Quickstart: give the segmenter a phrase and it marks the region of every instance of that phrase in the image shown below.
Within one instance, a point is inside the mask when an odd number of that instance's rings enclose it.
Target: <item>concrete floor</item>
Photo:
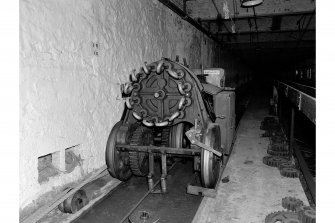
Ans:
[[[249,106],[241,120],[240,125],[237,131],[237,136],[233,150],[223,175],[223,178],[229,176],[229,182],[225,183],[220,183],[217,198],[204,198],[193,220],[194,223],[215,222],[226,222],[257,223],[264,222],[265,216],[273,212],[284,210],[281,205],[282,197],[291,196],[301,199],[308,206],[308,202],[298,178],[286,178],[281,176],[277,168],[267,166],[262,162],[262,158],[267,155],[266,151],[270,139],[259,137],[264,131],[260,129],[261,122],[265,116],[268,116],[267,101],[261,91],[255,93],[249,104]]]

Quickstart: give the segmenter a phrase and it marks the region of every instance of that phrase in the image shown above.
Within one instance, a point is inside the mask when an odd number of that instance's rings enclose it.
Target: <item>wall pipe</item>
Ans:
[[[176,5],[169,0],[157,0],[174,12],[184,20],[191,24],[192,25],[197,29],[206,35],[211,39],[217,43],[221,45],[222,45],[222,42],[217,39],[211,32],[206,29],[200,24],[190,17],[188,16],[186,12],[185,12]]]

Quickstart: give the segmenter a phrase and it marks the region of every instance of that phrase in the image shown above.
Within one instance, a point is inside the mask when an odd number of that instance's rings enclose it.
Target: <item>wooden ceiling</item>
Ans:
[[[296,60],[308,56],[315,56],[315,34],[316,26],[315,9],[316,7],[315,0],[266,0],[260,5],[253,8],[242,8],[240,0],[172,0],[172,2],[182,10],[190,17],[199,23],[217,39],[222,43],[225,48],[237,53],[252,64],[258,61],[269,62],[277,62],[274,64],[278,64],[292,63],[292,58]]]

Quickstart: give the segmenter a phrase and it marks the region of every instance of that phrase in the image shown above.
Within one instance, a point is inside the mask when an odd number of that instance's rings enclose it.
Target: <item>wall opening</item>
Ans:
[[[65,169],[67,173],[69,173],[73,171],[77,166],[82,164],[82,160],[80,155],[77,150],[78,150],[79,147],[78,146],[74,146],[65,150]]]
[[[50,177],[53,177],[59,174],[59,172],[52,163],[56,160],[54,160],[57,155],[56,153],[60,153],[58,152],[54,153],[53,153],[38,157],[38,181],[40,184],[48,181]]]
[[[40,184],[46,182],[52,177],[59,175],[61,173],[70,173],[79,165],[81,165],[82,161],[81,157],[77,150],[79,149],[78,145],[77,145],[64,149],[63,149],[59,151],[38,157],[38,181]]]

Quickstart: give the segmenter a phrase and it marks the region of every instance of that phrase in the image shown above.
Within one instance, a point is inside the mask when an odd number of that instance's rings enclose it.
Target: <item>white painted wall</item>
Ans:
[[[181,58],[186,57],[190,66],[199,68],[201,62],[206,67],[213,67],[214,49],[214,43],[198,31],[155,0],[20,0],[20,208],[24,207],[46,192],[56,189],[65,184],[79,179],[93,170],[102,166],[105,162],[104,153],[108,135],[113,125],[120,119],[123,108],[123,100],[118,100],[119,90],[119,83],[126,82],[131,69],[140,67],[144,61],[153,62],[165,56],[174,59],[177,54]],[[38,182],[37,157],[67,148],[80,143],[78,150],[83,160],[82,169],[78,167],[71,174],[61,174],[40,185]],[[98,50],[99,56],[94,56],[92,46],[93,42],[99,44]]]

